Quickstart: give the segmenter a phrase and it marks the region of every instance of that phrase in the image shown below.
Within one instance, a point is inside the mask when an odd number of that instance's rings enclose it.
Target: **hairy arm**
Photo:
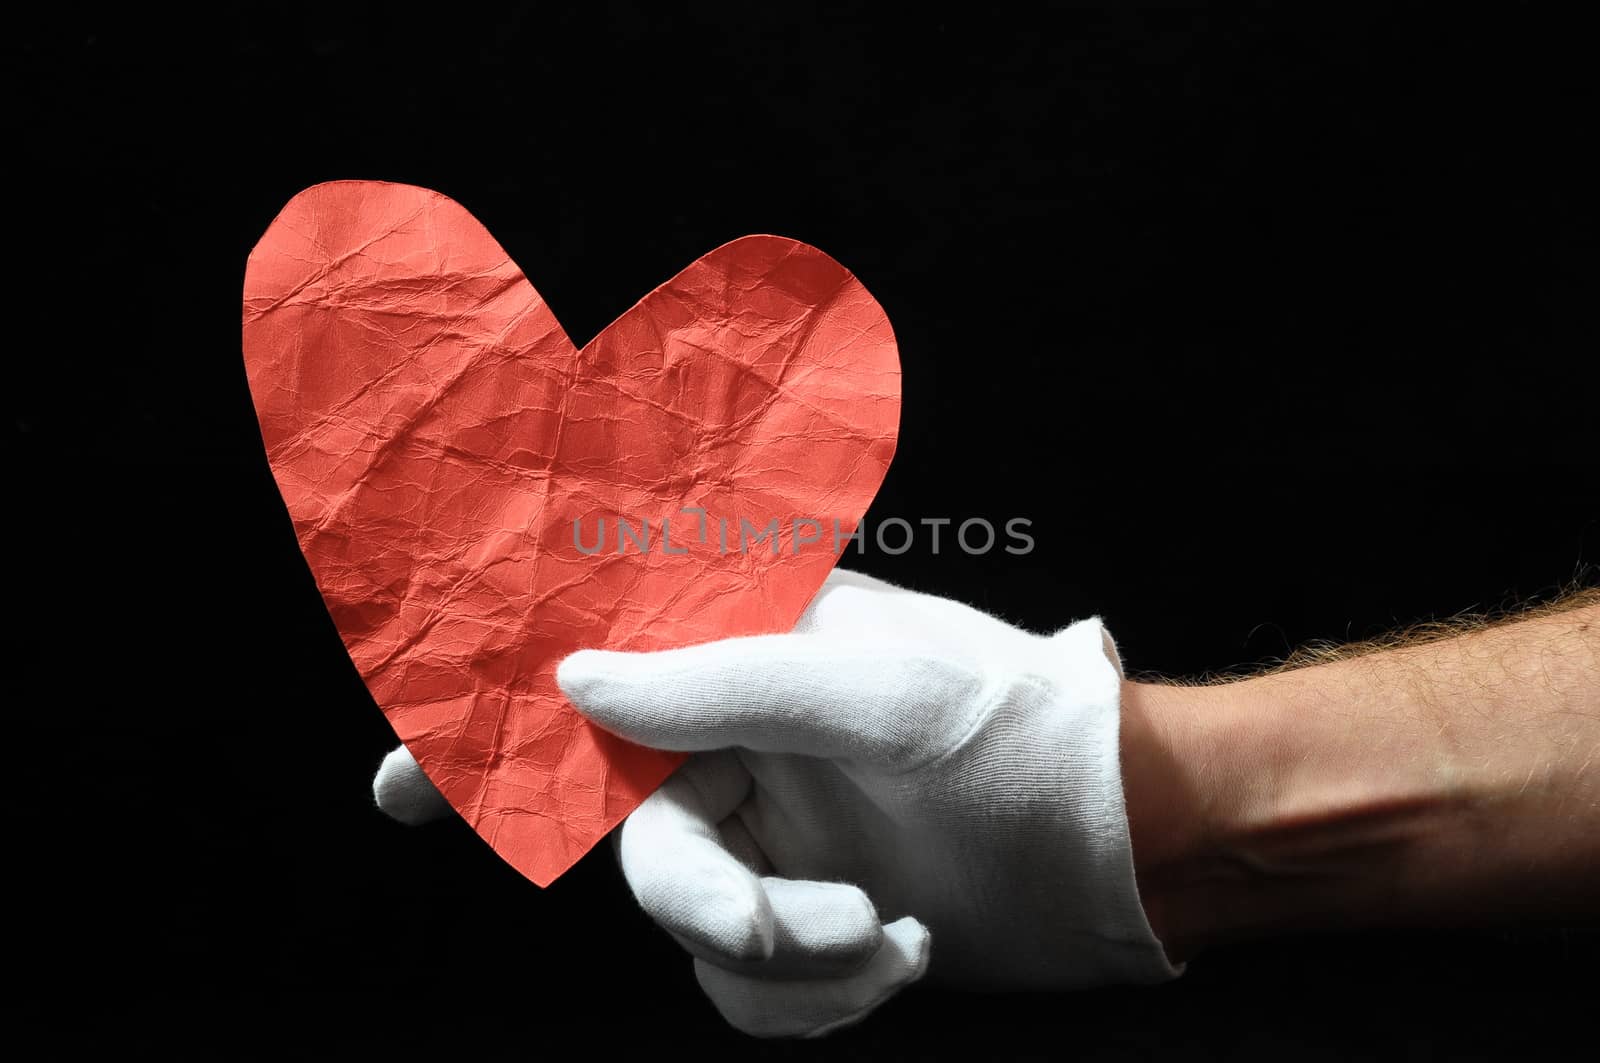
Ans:
[[[1600,596],[1590,591],[1559,609],[1459,634],[1206,687],[1130,682],[1124,688],[1124,778],[1140,892],[1153,925],[1175,960],[1214,944],[1274,932],[1394,925],[1455,925],[1600,918]]]

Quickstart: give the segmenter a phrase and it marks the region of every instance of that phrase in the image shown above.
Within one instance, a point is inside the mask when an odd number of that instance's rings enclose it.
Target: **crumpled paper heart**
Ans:
[[[579,647],[650,650],[792,628],[878,489],[895,449],[900,375],[894,338],[882,308],[847,270],[811,246],[773,236],[745,236],[708,254],[643,299],[581,350],[572,344],[543,300],[485,229],[457,203],[428,189],[354,180],[318,185],[294,197],[251,253],[244,286],[243,354],[268,456],[311,570],[352,659],[396,731],[449,802],[504,859],[543,886],[581,857],[670,773],[682,757],[634,746],[587,723],[562,697],[553,678],[558,660]],[[291,742],[316,742],[315,727],[294,721]],[[778,552],[756,537],[778,520]]]

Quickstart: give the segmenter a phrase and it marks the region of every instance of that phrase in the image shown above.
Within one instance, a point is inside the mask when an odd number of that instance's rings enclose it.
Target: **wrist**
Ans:
[[[1131,684],[1125,695],[1131,836],[1140,891],[1153,927],[1176,962],[1217,944],[1268,934],[1376,924],[1425,914],[1433,880],[1469,859],[1478,842],[1488,797],[1454,754],[1454,743],[1422,728],[1390,727],[1344,699],[1347,687],[1309,669],[1210,686]]]
[[[1120,737],[1125,801],[1138,891],[1150,925],[1173,963],[1181,963],[1211,943],[1205,920],[1199,918],[1194,905],[1185,903],[1184,874],[1209,851],[1216,796],[1206,793],[1206,727],[1213,722],[1214,708],[1205,704],[1205,689],[1125,681],[1122,688]]]
[[[1594,618],[1581,613],[1481,632],[1453,640],[1210,686],[1124,684],[1122,750],[1131,842],[1140,895],[1152,927],[1176,962],[1214,944],[1261,934],[1342,928],[1592,917],[1595,883],[1600,877],[1600,773],[1594,772],[1600,735],[1593,708]],[[1532,707],[1541,701],[1562,711],[1542,720]]]
[[[1377,719],[1363,719],[1362,708],[1341,702],[1345,687],[1309,670],[1215,685],[1131,684],[1125,693],[1130,830],[1141,897],[1155,930],[1176,962],[1208,947],[1264,934],[1379,923],[1401,911],[1402,899],[1427,895],[1419,881],[1442,871],[1441,857],[1459,860],[1463,843],[1481,823],[1484,797],[1470,772],[1462,771],[1449,753],[1453,744],[1414,728],[1380,730]]]

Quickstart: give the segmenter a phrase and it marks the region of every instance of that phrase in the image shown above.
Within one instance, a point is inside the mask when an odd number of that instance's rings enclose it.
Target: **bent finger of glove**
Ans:
[[[696,958],[695,969],[699,983],[725,1020],[740,1031],[759,1037],[819,1037],[858,1022],[926,972],[930,950],[930,934],[915,918],[905,917],[882,927],[882,944],[869,962],[856,972],[838,977],[801,980],[764,978],[734,972]]]
[[[861,889],[847,883],[799,881],[757,873],[761,853],[746,831],[742,838],[750,851],[742,858],[729,844],[739,840],[737,810],[753,783],[733,750],[692,757],[627,819],[620,833],[619,853],[625,878],[644,910],[696,957],[733,972],[772,977],[820,977],[858,971],[881,950],[881,924],[875,907]]]

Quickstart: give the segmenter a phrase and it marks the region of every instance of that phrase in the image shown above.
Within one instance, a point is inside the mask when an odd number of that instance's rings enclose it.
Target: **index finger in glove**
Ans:
[[[556,676],[563,692],[581,713],[608,731],[655,749],[689,751],[742,747],[756,751],[856,759],[892,766],[929,755],[945,734],[944,718],[950,707],[971,704],[982,688],[983,676],[952,661],[915,652],[869,647],[813,635],[782,634],[729,639],[680,649],[643,653],[581,650],[562,660]]]

